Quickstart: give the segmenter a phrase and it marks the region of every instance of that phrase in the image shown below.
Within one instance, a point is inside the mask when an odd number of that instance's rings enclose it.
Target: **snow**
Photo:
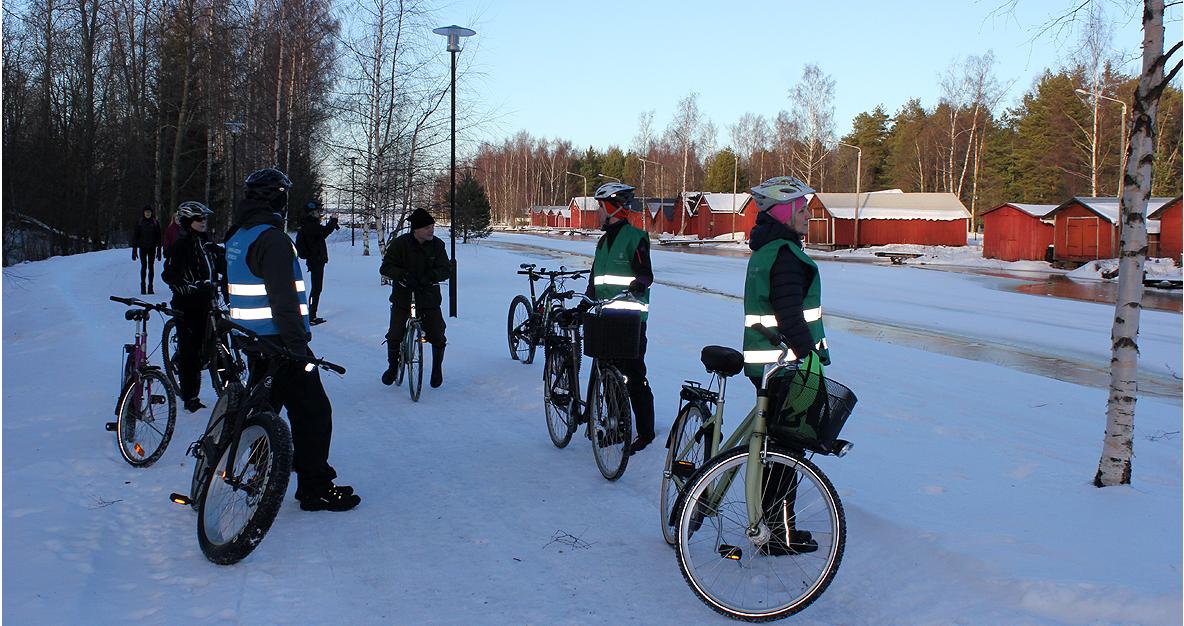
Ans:
[[[359,509],[342,514],[301,512],[290,496],[257,551],[235,567],[212,566],[199,553],[192,512],[167,501],[168,492],[187,488],[192,466],[183,451],[206,423],[207,411],[180,415],[171,447],[154,467],[139,471],[124,464],[102,424],[110,418],[120,347],[132,329],[108,295],[132,293],[137,269],[122,249],[53,259],[5,270],[3,284],[4,619],[16,623],[730,623],[705,607],[686,586],[658,528],[658,489],[664,449],[656,444],[633,458],[620,482],[601,479],[585,439],[557,451],[546,436],[541,398],[541,363],[525,366],[508,359],[504,318],[511,295],[527,290],[517,264],[586,266],[594,242],[499,234],[482,243],[459,245],[460,316],[449,322],[445,385],[412,404],[404,388],[381,386],[389,292],[377,284],[378,256],[363,257],[339,231],[332,245],[322,315],[330,321],[315,328],[314,350],[350,369],[346,377],[324,377],[336,417],[331,462],[364,499]],[[1100,451],[1107,391],[893,344],[838,329],[827,334],[834,362],[827,375],[851,385],[861,400],[843,435],[857,445],[845,459],[816,458],[841,493],[848,520],[846,555],[833,585],[795,624],[898,624],[1181,623],[1181,398],[1141,397],[1137,405],[1134,486],[1099,490],[1090,486]],[[1111,306],[1012,293],[988,287],[974,276],[904,267],[822,261],[825,315],[918,327],[1100,363],[1108,362]],[[648,362],[660,437],[669,430],[683,379],[705,379],[697,354],[704,344],[738,345],[744,258],[668,252],[656,248]],[[1140,338],[1144,367],[1180,372],[1181,315],[1144,310]],[[727,424],[735,425],[754,394],[743,380],[730,384]]]
[[[1104,260],[1091,261],[1072,271],[1067,274],[1070,278],[1077,280],[1098,280],[1117,281],[1117,274],[1119,266],[1119,259],[1102,259]],[[1169,258],[1147,258],[1144,267],[1146,278],[1150,279],[1171,280],[1179,281],[1182,277],[1181,269]]]

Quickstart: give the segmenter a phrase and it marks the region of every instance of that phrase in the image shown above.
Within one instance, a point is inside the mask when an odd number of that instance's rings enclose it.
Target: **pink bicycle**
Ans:
[[[132,307],[125,312],[125,319],[137,323],[134,343],[124,345],[121,356],[123,362],[119,395],[115,410],[116,421],[106,423],[106,429],[115,433],[119,450],[125,461],[134,467],[148,467],[159,459],[169,443],[175,426],[176,410],[176,397],[171,385],[160,368],[148,363],[148,321],[153,311],[176,317],[180,313],[161,304],[154,304],[137,299],[111,296],[111,300]]]

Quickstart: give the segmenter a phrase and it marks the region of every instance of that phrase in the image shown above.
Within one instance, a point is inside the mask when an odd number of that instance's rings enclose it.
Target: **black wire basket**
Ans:
[[[804,412],[791,410],[785,400],[793,385],[804,385],[803,377],[796,372],[793,376],[780,377],[771,382],[769,432],[773,439],[794,447],[799,447],[825,454],[834,454],[832,446],[838,437],[857,402],[857,397],[847,386],[822,376],[822,383],[810,407]]]
[[[583,318],[584,351],[587,356],[599,359],[637,359],[640,354],[641,328],[641,313],[637,311],[602,309],[599,314],[585,314]]]

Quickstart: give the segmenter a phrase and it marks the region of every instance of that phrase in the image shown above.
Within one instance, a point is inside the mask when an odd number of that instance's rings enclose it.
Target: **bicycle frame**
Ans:
[[[416,330],[422,328],[421,320],[418,315],[417,305],[414,291],[411,292],[410,314],[405,323],[405,331],[401,348],[404,367],[409,364],[414,349],[413,344],[415,340]]]
[[[533,336],[528,338],[531,343],[536,345],[545,338],[544,332],[550,325],[555,308],[562,308],[561,299],[555,296],[561,293],[567,278],[578,279],[591,270],[579,270],[569,271],[562,267],[559,271],[548,271],[544,268],[536,271],[533,265],[524,264],[518,273],[528,276],[530,291],[530,303],[531,313],[539,312],[541,316],[538,327],[534,329]],[[548,278],[548,285],[540,292],[536,292],[535,282],[544,278]]]

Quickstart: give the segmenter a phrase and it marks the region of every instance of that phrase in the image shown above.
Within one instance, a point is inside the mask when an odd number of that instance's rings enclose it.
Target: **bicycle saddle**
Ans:
[[[741,372],[744,367],[743,355],[737,350],[722,346],[707,346],[702,349],[701,356],[701,361],[707,370],[725,377],[733,376]]]

